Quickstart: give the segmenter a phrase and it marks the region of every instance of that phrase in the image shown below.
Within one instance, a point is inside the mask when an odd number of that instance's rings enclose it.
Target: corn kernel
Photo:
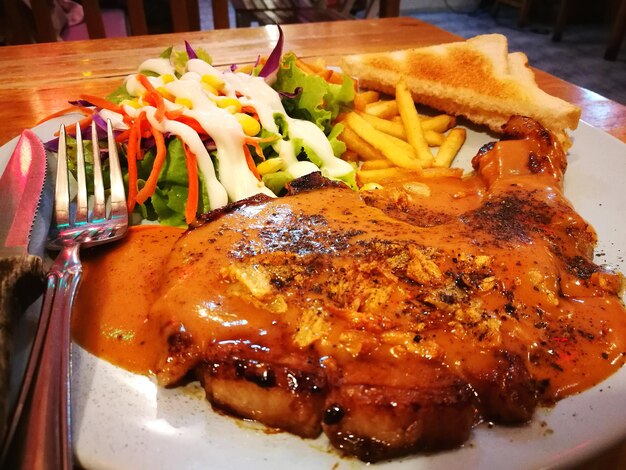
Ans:
[[[214,95],[219,95],[219,93],[212,85],[202,82],[201,81],[201,85],[205,91],[207,91],[210,93]]]
[[[224,80],[217,76],[208,74],[204,74],[201,79],[201,83],[208,85],[209,85],[214,88],[214,89],[219,90],[223,88],[225,84]]]
[[[246,114],[242,113],[236,113],[235,116],[238,121],[242,127],[245,134],[249,136],[254,136],[258,134],[261,128],[260,124],[257,120],[250,116]]]
[[[177,104],[188,108],[191,109],[193,108],[193,102],[189,99],[188,98],[176,97],[175,102]]]
[[[247,64],[237,68],[236,71],[238,73],[251,74],[254,69],[254,65],[252,64]]]
[[[164,87],[161,86],[156,88],[157,92],[166,99],[170,101],[174,101],[176,99],[175,96]]]
[[[176,79],[170,74],[165,74],[161,76],[161,79],[164,84],[166,84],[174,81]]]
[[[124,99],[120,104],[123,106],[129,106],[133,108],[138,109],[142,106],[141,105],[137,100],[133,99],[134,100],[128,99]]]
[[[285,166],[285,161],[281,158],[277,157],[275,158],[271,158],[267,160],[262,162],[258,166],[257,164],[257,169],[260,175],[271,174],[283,169]]]
[[[226,109],[233,114],[241,112],[242,107],[240,101],[235,98],[227,97],[223,97],[217,101],[217,105],[221,108]]]

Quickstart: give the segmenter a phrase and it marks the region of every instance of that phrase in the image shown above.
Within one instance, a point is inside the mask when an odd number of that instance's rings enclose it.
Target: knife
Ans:
[[[46,155],[42,143],[32,131],[26,129],[22,134],[12,155],[0,179],[0,437],[4,434],[6,426],[9,390],[9,371],[10,340],[17,315],[42,294],[44,286],[44,277],[42,257],[29,253],[29,244],[34,222],[44,185],[46,170]]]

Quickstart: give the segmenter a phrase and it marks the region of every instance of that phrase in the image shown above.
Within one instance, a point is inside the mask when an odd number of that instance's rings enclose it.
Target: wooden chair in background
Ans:
[[[143,0],[125,0],[119,3],[124,8],[103,9],[98,0],[81,0],[84,13],[84,24],[68,27],[60,36],[53,23],[51,15],[52,5],[52,0],[31,0],[31,7],[30,11],[20,0],[4,0],[4,7],[7,18],[7,43],[12,44],[21,44],[31,42],[55,42],[60,39],[96,39],[108,37],[149,34],[149,30],[145,12]],[[198,0],[169,0],[173,32],[180,32],[200,29],[200,21]]]
[[[620,0],[619,8],[612,27],[604,57],[606,60],[615,61],[617,57],[626,32],[626,0]]]
[[[617,56],[626,31],[626,0],[617,0],[617,4],[611,6],[615,6],[615,13],[612,18],[609,37],[604,55],[604,59],[613,61],[617,59]],[[556,20],[553,31],[552,40],[557,42],[562,40],[563,34],[568,21],[571,5],[571,0],[561,0]]]
[[[622,42],[626,31],[626,0],[615,0],[614,4],[608,7],[615,6],[615,13],[612,17],[609,39],[605,51],[604,58],[608,60],[616,60]],[[553,28],[552,40],[557,42],[562,40],[563,34],[569,18],[572,7],[572,0],[560,0]],[[501,4],[506,4],[520,9],[517,22],[518,26],[522,27],[528,24],[530,18],[531,8],[533,4],[533,0],[495,0],[492,12],[495,16],[498,9]],[[586,8],[596,8],[599,6],[597,2],[591,2],[585,0]]]
[[[325,0],[231,0],[235,13],[236,27],[247,27],[254,23],[261,25],[332,21],[355,19],[353,13],[357,0],[340,0],[337,4],[328,5]],[[381,11],[381,2],[377,0],[367,0],[363,5],[361,18],[372,18],[378,16]]]
[[[519,9],[520,10],[517,22],[517,26],[521,27],[525,26],[528,22],[530,17],[530,13],[532,4],[532,0],[495,0],[493,5],[492,12],[493,16],[497,15],[499,8],[501,4],[505,4]]]

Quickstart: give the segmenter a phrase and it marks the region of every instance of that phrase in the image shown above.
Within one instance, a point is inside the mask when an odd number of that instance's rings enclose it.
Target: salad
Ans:
[[[355,166],[340,158],[346,149],[345,144],[337,139],[343,128],[342,123],[333,123],[343,108],[352,106],[355,94],[355,84],[351,78],[331,71],[328,77],[308,73],[298,66],[299,59],[292,53],[282,55],[283,36],[281,31],[277,45],[268,58],[252,66],[238,67],[234,65],[226,71],[212,67],[210,56],[202,49],[194,50],[187,42],[184,52],[169,48],[158,57],[143,61],[136,73],[129,75],[121,86],[105,99],[89,95],[81,95],[79,100],[70,102],[71,107],[54,114],[50,118],[74,110],[86,116],[77,123],[82,129],[94,122],[104,135],[107,120],[111,121],[119,147],[127,190],[128,208],[134,224],[146,221],[183,227],[193,222],[199,214],[257,194],[275,197],[282,195],[286,183],[295,178],[318,171],[328,178],[342,181],[355,188]],[[91,144],[84,140],[87,172],[91,170]],[[68,153],[73,154],[75,129],[68,128]],[[59,138],[46,144],[48,149],[55,150]],[[107,162],[103,154],[103,166],[106,174]]]

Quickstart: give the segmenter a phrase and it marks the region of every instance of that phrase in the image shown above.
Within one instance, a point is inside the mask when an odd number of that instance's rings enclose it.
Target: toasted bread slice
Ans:
[[[465,41],[427,47],[389,52],[352,55],[343,57],[341,66],[344,72],[358,78],[361,87],[394,94],[396,85],[401,78],[405,80],[416,102],[429,106],[453,115],[464,116],[473,122],[486,125],[497,133],[512,115],[521,115],[531,117],[553,132],[566,149],[571,145],[566,130],[577,128],[581,112],[580,108],[543,91],[538,86],[525,54],[518,52],[509,54],[506,36],[497,34],[490,34],[475,37]]]

